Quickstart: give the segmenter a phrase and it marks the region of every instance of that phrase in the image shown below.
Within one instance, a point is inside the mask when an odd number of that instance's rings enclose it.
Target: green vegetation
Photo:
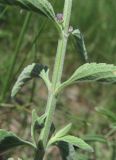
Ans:
[[[46,2],[25,0],[26,1],[18,0],[13,2],[0,0],[1,5],[0,10],[1,27],[0,32],[0,57],[1,61],[0,66],[0,98],[1,118],[0,123],[2,122],[1,128],[5,125],[7,130],[11,124],[7,120],[3,123],[2,117],[5,111],[14,111],[11,114],[12,119],[17,121],[22,131],[28,133],[25,137],[20,131],[19,136],[30,140],[30,132],[29,128],[30,122],[30,114],[33,109],[32,114],[31,135],[33,143],[23,140],[11,132],[0,129],[0,156],[4,156],[4,152],[11,148],[21,145],[27,145],[33,147],[23,152],[22,146],[15,154],[14,150],[8,157],[13,154],[22,158],[25,159],[30,156],[33,160],[32,152],[28,153],[28,150],[34,149],[36,153],[35,155],[35,159],[46,159],[46,155],[49,156],[49,147],[56,145],[61,150],[63,159],[71,155],[73,159],[86,160],[92,159],[99,160],[104,158],[107,159],[115,160],[116,156],[116,146],[115,144],[116,140],[115,136],[116,132],[116,110],[115,93],[116,89],[115,85],[116,79],[116,70],[115,63],[116,57],[115,53],[116,47],[115,22],[116,23],[115,17],[116,5],[114,0],[112,2],[103,0],[102,1],[88,0],[90,1],[73,0],[73,6],[70,27],[69,26],[70,13],[72,0],[66,0],[63,18],[61,14],[57,14],[57,19],[55,13],[63,12],[62,11],[63,2],[51,0],[50,1],[54,8],[45,0]],[[71,123],[61,130],[54,133],[55,128],[57,128],[62,124],[63,126],[71,121],[73,125],[71,130]],[[40,79],[43,79],[48,89],[48,100],[47,100],[44,85]],[[12,92],[12,97],[16,96],[14,99],[10,98],[11,90],[17,76],[18,74],[19,77],[14,86]],[[105,85],[93,83],[89,84],[88,82],[98,82],[112,83],[109,85]],[[53,67],[54,60],[57,41],[58,39],[58,46],[55,63],[55,66]],[[32,63],[32,65],[28,65],[19,76],[20,71],[27,65]],[[52,120],[55,108],[56,109],[53,124]],[[45,114],[44,114],[46,99],[47,101],[47,105]],[[20,113],[20,118],[18,119],[14,117]],[[94,151],[95,152],[89,154],[84,151]],[[14,125],[14,127],[18,133],[19,128]],[[32,79],[31,84],[26,82]],[[73,155],[68,150],[73,150]],[[36,111],[32,108],[36,105]],[[47,151],[44,157],[44,154],[47,146]],[[76,156],[74,152],[76,148],[77,154]],[[66,53],[65,64],[64,63],[64,58]],[[92,63],[83,64],[88,61]],[[37,112],[42,116],[38,117]],[[69,37],[68,46],[67,45],[68,36]],[[74,71],[79,65],[80,67],[75,71]],[[20,4],[20,8],[16,6]],[[21,6],[24,10],[20,10]],[[66,77],[70,77],[68,81]],[[67,135],[68,131],[71,135]],[[40,136],[38,140],[38,132]],[[33,12],[28,12],[29,9]],[[10,3],[11,6],[6,5]],[[97,62],[99,63],[93,63],[93,61]],[[53,69],[53,76],[51,77]],[[79,83],[81,82],[86,82],[88,83]],[[78,136],[82,138],[82,139],[76,137]],[[65,150],[61,147],[64,146]],[[106,63],[113,65],[107,65]],[[23,88],[21,87],[26,84]],[[41,63],[46,65],[41,65]]]

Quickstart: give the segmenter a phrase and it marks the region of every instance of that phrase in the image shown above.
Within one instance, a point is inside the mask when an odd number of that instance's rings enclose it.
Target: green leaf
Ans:
[[[110,110],[105,108],[100,108],[102,107],[98,108],[100,107],[96,108],[96,111],[104,115],[108,118],[113,122],[116,122],[116,114]]]
[[[32,11],[43,15],[47,17],[52,20],[58,29],[60,30],[60,27],[56,19],[56,18],[53,7],[52,7],[51,3],[47,0],[0,0],[0,2],[1,4],[12,5],[20,6],[21,8],[26,9],[30,11]]]
[[[77,29],[73,31],[72,34],[75,38],[76,42],[80,52],[80,54],[84,56],[86,63],[88,60],[88,56],[87,51],[85,45],[84,38],[82,34],[79,29]]]
[[[26,145],[31,145],[29,146],[34,147],[34,145],[27,141],[25,141],[15,135],[14,133],[10,132],[0,129],[0,155],[3,154],[11,149],[12,149],[19,146]]]
[[[91,152],[93,152],[93,148],[85,142],[80,138],[74,137],[75,136],[66,135],[68,136],[59,137],[55,137],[51,138],[49,142],[48,141],[48,145],[50,145],[60,141],[66,142],[81,149]]]
[[[105,137],[101,135],[92,135],[91,134],[84,136],[83,139],[88,142],[94,142],[107,143],[107,141]]]
[[[32,118],[31,131],[31,136],[34,143],[36,144],[35,139],[35,123],[38,117],[37,113],[36,115],[36,111],[37,110],[33,109],[32,114]]]
[[[41,77],[46,85],[48,90],[52,89],[51,88],[51,84],[52,85],[50,80],[49,77],[49,68],[46,72],[46,70],[42,70],[39,76]]]
[[[116,123],[112,123],[114,124],[111,124],[111,128],[115,130],[116,130]]]
[[[8,160],[15,160],[15,159],[11,157],[11,158],[6,159]],[[22,160],[22,159],[18,157],[18,160]]]
[[[41,131],[44,127],[46,116],[45,114],[39,117],[37,116],[39,115],[37,115],[35,110],[33,110],[32,113],[32,121],[31,130],[31,134],[34,144],[38,143],[38,138],[40,134]]]
[[[53,19],[55,18],[55,14],[52,6],[49,1],[45,0],[32,0],[34,1],[30,0],[7,0],[3,1],[5,0],[0,0],[1,5],[2,4],[15,5],[19,5],[25,9],[27,9],[31,11],[38,12],[36,13],[42,14]]]
[[[63,83],[59,86],[58,90],[60,90],[65,87],[71,84],[82,82],[95,82],[95,81],[108,84],[111,83],[111,84],[116,83],[116,66],[112,65],[113,64],[97,63],[99,64],[95,63],[87,63],[83,65],[78,68],[68,80]]]
[[[41,64],[38,64],[34,63],[30,65],[29,65],[26,67],[24,69],[20,75],[19,76],[13,88],[11,93],[11,97],[14,97],[19,91],[26,82],[33,78],[40,78],[40,76],[39,76],[43,69],[44,71],[45,69],[45,73],[47,71],[47,67]]]
[[[0,31],[0,38],[8,38],[12,37],[12,36],[11,32],[10,32],[6,30],[7,31],[3,30],[5,31],[1,30]]]
[[[58,131],[55,135],[56,138],[57,136],[57,138],[65,136],[70,130],[72,126],[71,122],[70,124],[69,124],[62,129]]]
[[[44,127],[46,116],[46,114],[41,115],[43,116],[37,118],[35,122],[36,128],[39,130],[43,129]],[[38,132],[39,132],[39,131],[38,130]]]
[[[61,137],[60,140],[63,141],[64,141],[73,145],[74,146],[79,147],[79,148],[84,150],[93,152],[93,150],[91,146],[90,146],[85,142],[81,139],[73,136],[67,135],[69,136]]]

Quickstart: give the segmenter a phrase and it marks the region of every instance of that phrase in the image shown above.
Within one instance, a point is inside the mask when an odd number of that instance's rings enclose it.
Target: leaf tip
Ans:
[[[87,150],[89,152],[93,153],[94,151],[93,147],[89,146]]]

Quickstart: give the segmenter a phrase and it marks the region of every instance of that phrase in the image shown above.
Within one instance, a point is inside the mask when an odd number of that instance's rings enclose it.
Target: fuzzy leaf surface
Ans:
[[[69,124],[60,130],[55,134],[55,137],[62,137],[66,135],[70,130],[72,126],[71,122],[70,124]]]
[[[15,135],[14,133],[10,132],[0,129],[0,155],[3,154],[11,149],[12,149],[19,146],[26,145],[31,145],[32,146],[30,142],[25,141]]]
[[[90,151],[88,152],[93,152],[93,148],[80,138],[69,135],[61,137],[55,137],[51,138],[51,139],[48,144],[50,145],[56,143],[56,142],[60,142],[61,141],[66,142],[83,150]]]
[[[34,108],[32,112],[32,117],[31,130],[31,136],[34,143],[35,143],[35,123],[38,117],[37,113],[36,112]]]
[[[114,84],[116,83],[116,66],[112,65],[113,64],[99,63],[87,63],[83,65],[78,68],[68,80],[63,83],[62,83],[60,87],[62,88],[71,84],[82,82],[99,82],[109,84],[109,83]]]
[[[13,88],[11,93],[11,97],[13,97],[17,94],[24,84],[33,78],[41,78],[39,76],[42,70],[43,70],[47,71],[47,67],[41,64],[38,64],[34,63],[30,65],[29,65],[26,67],[24,69],[20,75],[19,76]]]

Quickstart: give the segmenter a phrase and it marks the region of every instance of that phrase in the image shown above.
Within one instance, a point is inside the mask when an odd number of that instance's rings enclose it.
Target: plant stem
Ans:
[[[0,20],[2,18],[8,9],[8,7],[3,8],[5,9],[0,13]]]
[[[51,91],[49,91],[47,104],[46,111],[46,119],[45,126],[41,134],[40,138],[43,142],[44,148],[46,148],[47,143],[49,135],[50,129],[52,122],[52,121],[56,106],[57,97],[55,93],[55,91],[58,85],[61,81],[61,78],[63,70],[64,60],[66,51],[68,36],[68,32],[70,20],[72,4],[72,0],[65,0],[64,9],[64,13],[63,11],[64,18],[62,34],[59,38],[58,42],[58,46],[56,55],[54,68],[52,80],[52,87]]]
[[[112,140],[115,140],[111,143],[113,143],[112,146],[112,156],[111,160],[116,160],[116,140],[114,139]]]

